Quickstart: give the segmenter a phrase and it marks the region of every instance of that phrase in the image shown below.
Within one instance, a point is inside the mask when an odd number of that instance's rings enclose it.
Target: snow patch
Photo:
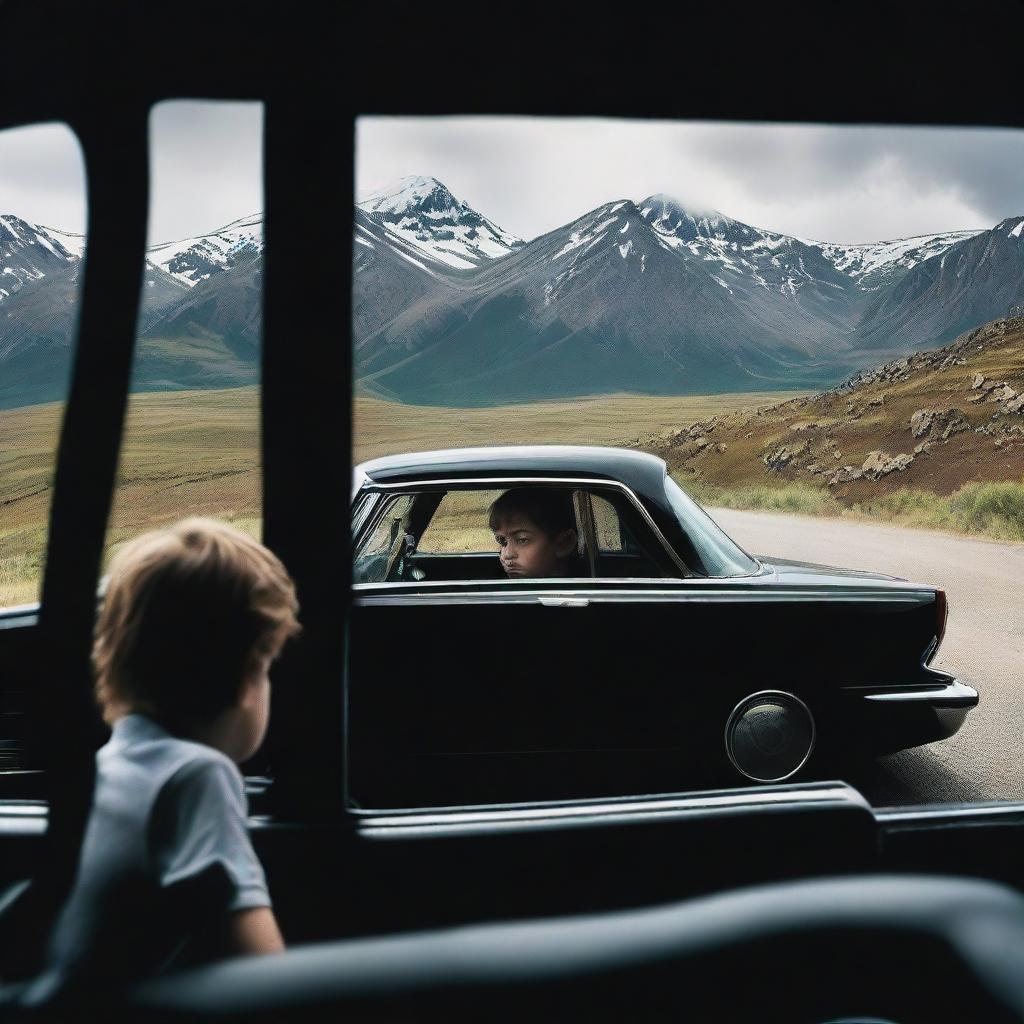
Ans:
[[[631,239],[624,244],[620,244],[618,247],[621,256],[624,260],[628,256],[632,248],[633,244]]]
[[[423,263],[397,248],[393,247],[393,251],[404,259],[429,273],[428,268]]]
[[[21,241],[22,239],[21,235],[14,224],[11,222],[11,218],[5,216],[0,218],[0,224],[3,224],[17,240]]]

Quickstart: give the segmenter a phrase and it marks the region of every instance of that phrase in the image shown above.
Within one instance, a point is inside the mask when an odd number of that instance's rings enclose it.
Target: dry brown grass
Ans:
[[[358,462],[388,454],[454,447],[526,444],[579,444],[629,446],[642,439],[668,434],[688,424],[710,416],[777,403],[806,392],[754,393],[703,396],[657,397],[618,395],[487,408],[458,408],[411,406],[358,395],[354,402],[353,445],[354,461]]]
[[[251,388],[135,394],[131,396],[106,553],[108,559],[126,539],[193,513],[225,519],[259,537],[261,521],[258,390]],[[484,409],[456,409],[399,405],[361,396],[354,403],[354,462],[395,452],[459,446],[536,443],[634,444],[641,436],[661,436],[698,419],[736,409],[778,402],[790,394],[752,394],[678,398],[615,396]],[[61,409],[60,402],[0,412],[0,608],[38,601]],[[462,527],[481,522],[482,508],[454,508],[439,544],[490,550],[494,540],[485,529],[467,535]]]
[[[131,396],[118,475],[118,484],[108,533],[107,558],[126,540],[156,526],[175,521],[185,515],[206,515],[224,519],[259,537],[261,506],[259,463],[258,396],[255,388],[237,389],[141,394]],[[0,413],[0,608],[38,600],[62,403],[49,403]]]

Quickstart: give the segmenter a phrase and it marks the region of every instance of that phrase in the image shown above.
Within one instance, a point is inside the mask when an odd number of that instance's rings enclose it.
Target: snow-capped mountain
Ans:
[[[28,284],[54,274],[66,274],[78,261],[81,255],[81,248],[75,246],[74,239],[81,237],[31,224],[16,216],[8,214],[0,216],[0,305]]]
[[[360,351],[372,345],[372,338],[398,317],[414,309],[413,316],[423,322],[425,315],[422,307],[425,297],[439,291],[451,296],[448,265],[427,255],[357,207],[354,212],[353,279],[353,333]],[[402,344],[408,344],[408,338],[402,334]]]
[[[911,269],[891,287],[881,291],[863,314],[857,326],[856,344],[874,354],[907,352],[926,347],[939,347],[972,327],[1007,314],[1010,308],[1024,303],[1024,215],[1005,219],[991,229],[968,237]]]
[[[641,214],[656,233],[683,258],[701,260],[712,270],[714,281],[732,295],[744,295],[747,301],[761,307],[761,315],[773,319],[780,310],[787,316],[810,317],[828,325],[831,331],[846,326],[852,321],[856,303],[855,286],[849,276],[839,271],[813,243],[748,225],[717,212],[694,213],[666,195],[654,195],[640,202]]]
[[[435,179],[409,178],[364,200],[355,208],[352,250],[353,337],[356,374],[361,386],[404,402],[483,404],[621,391],[668,394],[828,385],[887,353],[927,348],[1024,302],[1024,217],[1010,218],[987,232],[951,232],[862,245],[821,243],[754,227],[716,211],[696,211],[665,195],[606,203],[582,217],[524,244],[460,201]],[[263,216],[255,214],[196,237],[158,244],[147,250],[134,387],[142,390],[251,384],[258,375],[262,282]],[[71,357],[83,238],[7,215],[0,218],[0,408],[63,396]]]
[[[806,384],[817,379],[817,362],[832,347],[806,297],[752,283],[724,251],[717,254],[737,267],[730,288],[722,262],[689,250],[684,231],[675,236],[679,217],[662,223],[662,232],[651,226],[653,206],[624,199],[603,205],[569,224],[532,241],[504,259],[492,261],[468,278],[434,289],[371,335],[357,340],[357,371],[379,391],[411,401],[482,404],[626,390],[653,393],[692,393],[703,388],[762,388],[797,379]],[[823,273],[838,275],[827,263]]]
[[[458,270],[471,270],[491,260],[505,256],[519,249],[523,244],[522,240],[502,229],[457,198],[436,178],[411,176],[402,179],[394,185],[366,196],[356,205],[374,220],[384,225],[397,236],[428,256]]]
[[[386,301],[384,288],[374,303],[385,315],[357,322],[357,373],[378,392],[413,402],[464,404],[518,401],[621,390],[666,393],[814,385],[845,376],[850,368],[872,360],[872,341],[860,331],[866,308],[898,293],[901,281],[933,277],[946,257],[985,235],[965,230],[860,246],[820,243],[754,227],[715,211],[692,211],[666,195],[653,195],[637,203],[621,198],[457,279],[434,272],[430,263],[401,252],[402,262],[414,262],[435,280],[421,279],[407,305]],[[1005,313],[1005,288],[990,289],[979,279],[966,315],[973,324]],[[1000,248],[1000,280],[1024,282],[1024,259]],[[943,326],[918,308],[911,320],[935,333]],[[950,305],[943,314],[963,324],[961,314]],[[917,333],[913,347],[927,347],[931,341]],[[357,252],[356,295],[361,294]]]
[[[862,291],[873,292],[892,284],[916,265],[944,252],[957,243],[980,234],[983,229],[963,231],[953,231],[878,242],[846,245],[823,242],[812,242],[837,269],[851,277]]]
[[[183,284],[192,287],[214,274],[230,270],[239,263],[250,262],[263,252],[263,214],[257,213],[234,221],[209,233],[176,241],[162,242],[149,247],[147,251],[148,261]]]

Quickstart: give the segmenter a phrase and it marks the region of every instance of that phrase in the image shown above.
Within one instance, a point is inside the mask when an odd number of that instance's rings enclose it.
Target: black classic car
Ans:
[[[353,482],[354,603],[349,701],[353,795],[364,804],[478,802],[520,794],[550,798],[783,779],[836,767],[846,755],[885,753],[950,737],[979,700],[976,690],[929,666],[945,630],[947,610],[943,591],[879,574],[753,557],[739,548],[667,473],[664,461],[646,453],[599,447],[535,446],[461,449],[384,457],[356,466]],[[578,547],[571,578],[507,578],[488,524],[488,507],[503,491],[525,486],[558,489],[572,505]],[[385,650],[390,667],[397,647],[404,668],[380,672]]]

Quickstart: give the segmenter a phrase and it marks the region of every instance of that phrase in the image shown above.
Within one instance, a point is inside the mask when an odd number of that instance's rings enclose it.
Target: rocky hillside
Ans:
[[[969,481],[1020,479],[1024,474],[1024,316],[993,321],[962,335],[947,347],[917,353],[860,373],[832,389],[813,396],[701,421],[666,437],[637,438],[636,444],[658,453],[682,476],[724,488],[800,481],[825,488],[843,503],[861,502],[907,486],[947,496]]]

